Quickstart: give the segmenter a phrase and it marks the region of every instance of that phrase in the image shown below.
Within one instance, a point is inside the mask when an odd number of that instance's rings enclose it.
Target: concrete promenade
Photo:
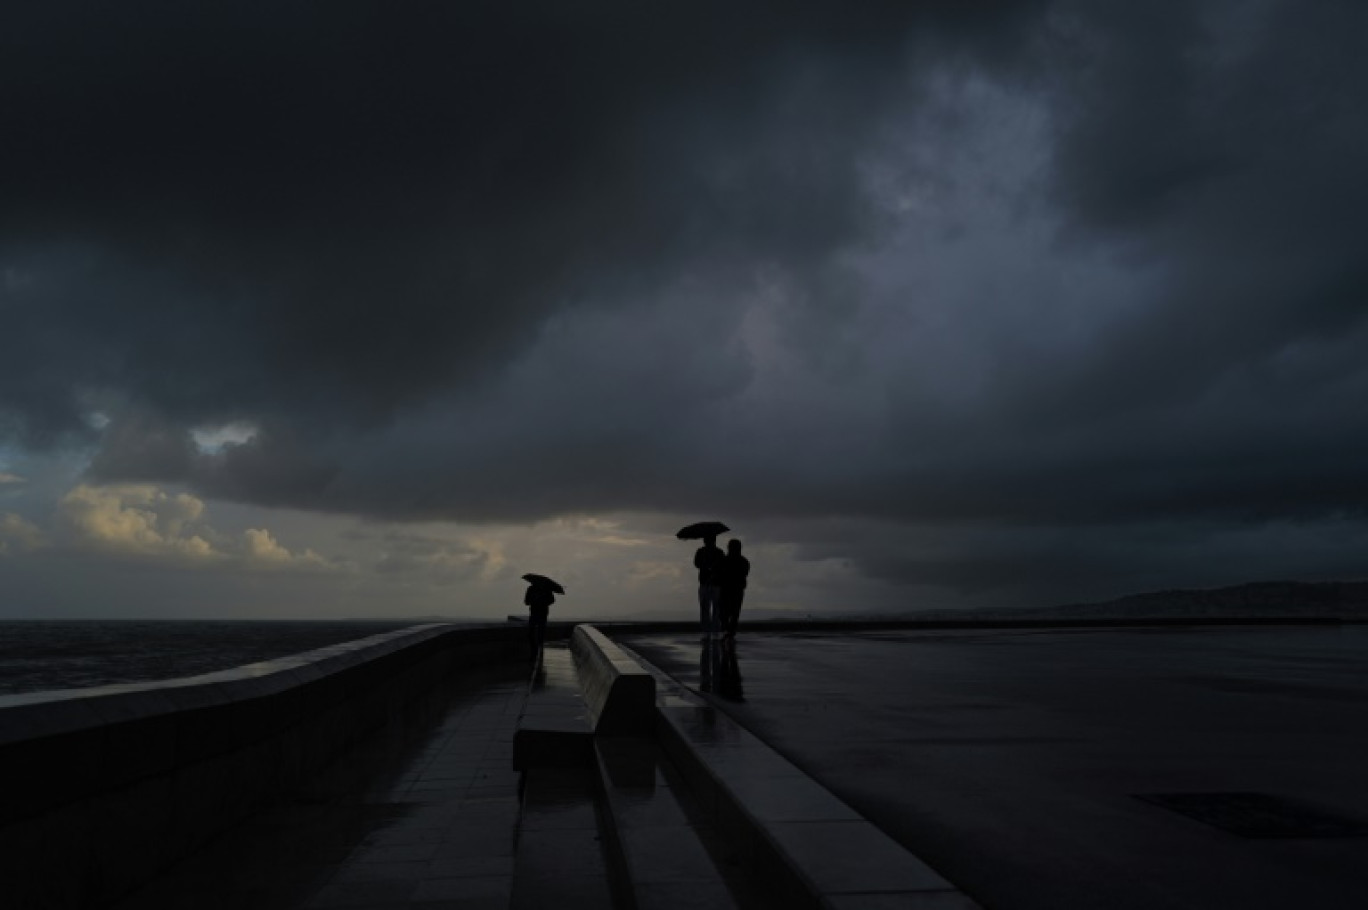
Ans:
[[[564,642],[548,644],[545,670],[530,675],[528,664],[515,660],[455,676],[395,715],[384,729],[344,752],[282,801],[257,812],[112,905],[118,910],[221,908],[397,910],[401,908],[632,908],[636,910],[717,910],[773,907],[872,910],[886,906],[975,910],[975,903],[781,757],[673,680],[642,669],[630,655],[573,661]],[[660,695],[632,708],[647,725],[617,713],[613,730],[592,735],[588,762],[531,747],[515,771],[518,744],[530,721],[536,729],[572,729],[600,711],[599,727],[618,709],[598,706],[610,671],[640,674],[610,688],[635,700],[636,682],[662,679]]]
[[[612,634],[659,673],[660,730],[616,769],[608,747],[622,739],[597,740],[606,778],[570,768],[521,777],[512,767],[515,732],[529,707],[527,663],[512,660],[459,674],[396,715],[386,727],[319,772],[291,797],[253,815],[150,883],[111,905],[116,910],[365,910],[639,906],[643,908],[794,907],[773,856],[751,855],[736,833],[790,850],[802,878],[822,886],[821,906],[853,910],[905,907],[1082,910],[1094,908],[1348,908],[1368,905],[1368,649],[1368,627],[1290,626],[1149,628],[808,631],[745,630],[734,648],[700,640],[695,634]],[[560,687],[569,710],[580,712],[568,650],[554,644],[540,686]],[[619,839],[630,869],[627,890],[612,847]],[[718,780],[748,804],[727,808]]]
[[[1368,628],[1357,626],[1252,627],[816,634],[743,634],[734,651],[701,645],[697,636],[620,636],[624,643],[711,700],[978,901],[995,910],[1063,910],[1067,908],[1363,908],[1368,904],[1368,685]],[[1206,822],[1138,797],[1178,793]]]

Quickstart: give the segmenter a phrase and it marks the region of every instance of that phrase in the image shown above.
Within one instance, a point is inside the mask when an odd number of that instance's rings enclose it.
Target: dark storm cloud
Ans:
[[[671,5],[349,4],[242,6],[213,13],[181,6],[40,7],[4,13],[0,70],[8,140],[0,146],[0,420],[33,447],[91,434],[85,415],[106,412],[95,477],[182,480],[210,497],[398,518],[527,519],[583,510],[670,510],[773,519],[772,538],[803,541],[802,519],[859,515],[913,528],[851,556],[867,576],[969,585],[1057,575],[1076,557],[1112,578],[1198,560],[1229,529],[1284,521],[1357,520],[1368,503],[1368,368],[1365,364],[1368,226],[1365,13],[1362,3],[897,3]],[[252,439],[201,452],[189,431],[234,420],[256,428]],[[956,528],[1003,525],[1001,534],[954,531],[955,547],[929,548],[918,529],[937,522]],[[1141,548],[1123,529],[1133,525],[1169,542]],[[849,545],[811,543],[812,554],[849,554]]]
[[[1186,518],[1176,521],[1132,521],[1083,527],[1044,523],[1029,525],[962,523],[914,525],[857,521],[817,522],[755,529],[766,534],[781,533],[795,544],[794,558],[801,563],[834,562],[849,566],[858,576],[889,585],[878,604],[887,610],[953,606],[1001,607],[1104,600],[1129,592],[1208,587],[1293,578],[1324,580],[1362,577],[1368,526],[1356,520],[1231,522]]]
[[[1131,231],[1143,254],[1173,263],[1172,291],[1125,328],[1127,340],[1104,351],[1119,373],[1159,349],[1181,354],[1162,371],[1146,370],[1134,386],[1150,396],[1157,381],[1170,393],[1194,377],[1177,363],[1205,376],[1246,358],[1267,357],[1300,343],[1331,340],[1360,323],[1368,290],[1368,269],[1358,254],[1368,237],[1368,185],[1357,164],[1368,145],[1368,124],[1361,112],[1368,86],[1368,66],[1359,50],[1368,28],[1368,10],[1360,4],[1328,4],[1309,9],[1293,4],[1254,5],[1249,16],[1215,17],[1213,11],[1241,12],[1240,7],[1185,5],[1162,17],[1151,5],[1112,24],[1125,41],[1112,39],[1091,75],[1095,81],[1082,114],[1069,124],[1058,165],[1065,197],[1084,228]]]
[[[1368,148],[1368,64],[1360,51],[1368,14],[1362,4],[1203,4],[1089,5],[1083,42],[1098,49],[1085,70],[1088,81],[1064,116],[1055,167],[1058,192],[1079,245],[1121,239],[1133,256],[1163,275],[1150,299],[1060,364],[1032,364],[1034,375],[1011,374],[1016,386],[1000,398],[1006,426],[1023,435],[1060,441],[1049,457],[1070,468],[1068,481],[1047,488],[1102,520],[1110,516],[1215,512],[1252,518],[1362,511],[1368,506],[1368,480],[1360,454],[1368,445],[1368,423],[1362,404],[1368,372],[1357,352],[1368,339],[1368,183],[1359,164]]]
[[[759,261],[818,259],[862,229],[863,204],[853,180],[852,151],[899,86],[899,68],[916,27],[938,34],[944,44],[1003,54],[1020,2],[964,13],[953,3],[690,4],[651,8],[638,4],[238,4],[213,10],[170,3],[56,4],[7,10],[0,34],[0,67],[6,139],[0,151],[0,240],[5,244],[6,322],[0,404],[28,441],[41,444],[80,427],[81,392],[111,388],[178,423],[238,417],[280,418],[310,433],[375,424],[508,360],[548,314],[575,300],[631,300],[680,275]]]

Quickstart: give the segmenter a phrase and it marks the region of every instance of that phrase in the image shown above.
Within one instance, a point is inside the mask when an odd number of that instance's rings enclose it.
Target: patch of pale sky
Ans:
[[[209,560],[221,556],[195,526],[203,512],[203,503],[187,494],[170,495],[152,485],[138,484],[99,487],[83,484],[66,493],[59,502],[59,513],[64,531],[79,545],[137,555],[182,557],[191,560]]]
[[[283,546],[265,529],[250,528],[244,532],[245,558],[248,563],[263,567],[276,568],[311,568],[326,570],[332,567],[329,561],[308,547],[299,552],[293,552]]]
[[[229,423],[192,429],[191,436],[200,451],[206,454],[217,454],[229,445],[240,445],[248,442],[258,435],[259,429],[256,425],[245,421],[234,421]]]
[[[205,568],[230,565],[241,568],[303,568],[321,570],[341,567],[308,548],[290,551],[264,528],[248,528],[239,535],[226,534],[211,526],[204,501],[185,492],[170,492],[151,484],[123,484],[104,486],[81,484],[63,494],[57,504],[56,531],[68,548],[141,558],[153,557]]]

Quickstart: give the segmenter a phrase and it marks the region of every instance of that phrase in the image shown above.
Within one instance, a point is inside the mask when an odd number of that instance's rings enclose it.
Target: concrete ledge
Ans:
[[[533,676],[524,710],[514,740],[514,769],[522,771],[540,767],[591,767],[595,762],[592,737],[599,735],[650,735],[655,725],[655,679],[639,663],[591,625],[578,625],[572,631],[569,650],[553,645],[544,648],[541,668]]]
[[[441,624],[414,627],[285,658],[183,679],[0,697],[0,778],[10,783],[0,790],[0,874],[7,907],[60,908],[97,905],[126,893],[266,803],[287,794],[318,769],[463,667],[502,661],[520,650],[522,638],[515,629]]]
[[[595,735],[651,734],[655,721],[655,678],[642,667],[640,663],[591,625],[578,625],[571,636],[571,648],[577,664],[584,700],[589,709]]]

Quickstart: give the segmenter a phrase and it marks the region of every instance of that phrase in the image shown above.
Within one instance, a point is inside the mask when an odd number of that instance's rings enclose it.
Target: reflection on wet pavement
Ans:
[[[1009,910],[1196,908],[1368,908],[1368,837],[1338,836],[1368,824],[1368,790],[1362,784],[1368,754],[1368,625],[1232,627],[770,633],[747,627],[733,648],[746,675],[745,704],[726,698],[716,651],[688,635],[622,636],[624,643],[733,718],[984,905]],[[1261,830],[1277,826],[1280,836],[1251,839],[1205,823],[1233,802],[1240,812],[1253,805]],[[1191,817],[1153,804],[1155,795],[1201,808]],[[706,745],[706,728],[693,738]]]
[[[714,694],[724,699],[736,702],[745,702],[739,661],[735,641],[708,637],[701,645],[699,663],[699,687],[702,692]]]

